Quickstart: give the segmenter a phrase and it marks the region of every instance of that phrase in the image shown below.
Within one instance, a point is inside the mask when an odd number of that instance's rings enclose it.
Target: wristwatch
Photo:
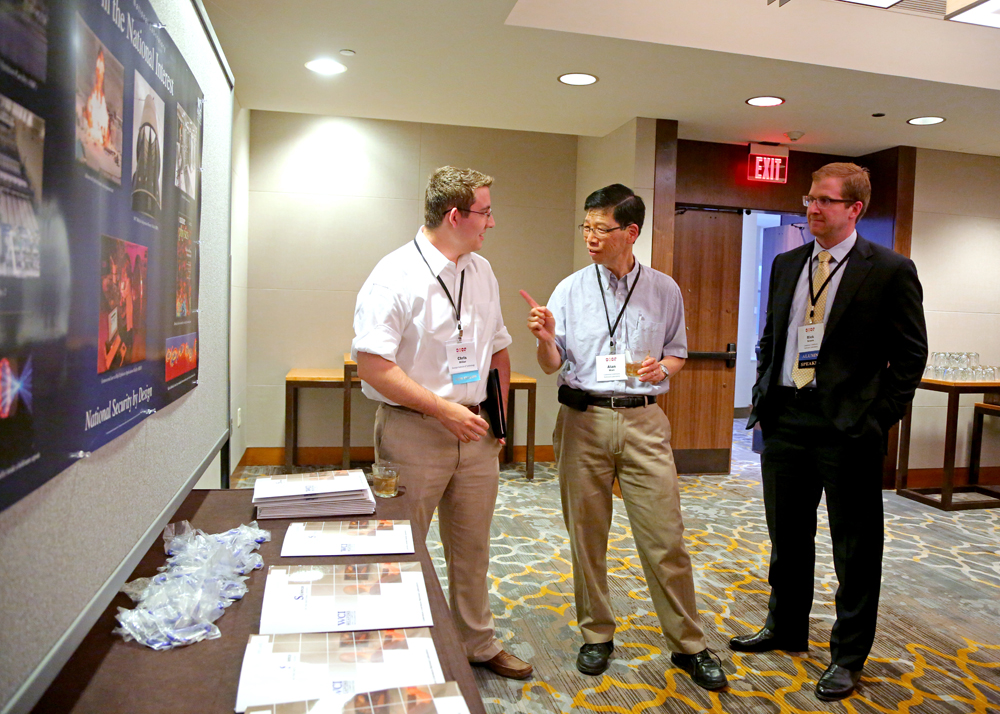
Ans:
[[[664,379],[665,379],[669,378],[669,374],[665,366],[661,363],[658,364],[660,368],[663,373]]]

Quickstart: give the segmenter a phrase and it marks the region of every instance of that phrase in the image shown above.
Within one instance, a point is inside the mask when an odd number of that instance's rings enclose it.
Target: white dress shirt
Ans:
[[[358,352],[375,354],[398,365],[411,379],[444,399],[469,406],[481,403],[486,397],[486,381],[492,356],[513,342],[502,320],[497,280],[488,261],[476,253],[461,255],[456,266],[431,244],[420,229],[415,237],[423,258],[412,241],[384,257],[376,266],[358,294],[354,318],[355,338],[352,343],[352,356],[356,361]],[[454,309],[436,277],[440,277],[458,306],[462,270],[465,278],[461,312],[464,341],[475,340],[479,381],[454,386],[449,372],[445,344],[458,338],[458,327]],[[395,405],[366,382],[362,382],[362,391],[368,398]]]
[[[806,313],[809,302],[810,285],[813,274],[810,269],[818,269],[818,256],[824,249],[818,242],[814,241],[812,259],[805,264],[796,285],[790,312],[780,384],[787,387],[795,387],[792,371],[797,359],[798,341],[798,327],[806,324]],[[857,235],[856,230],[845,240],[827,251],[831,254],[830,267],[832,276],[825,290],[827,298],[822,322],[825,326],[834,303],[835,297],[846,267],[836,268],[844,261],[856,243]],[[815,375],[813,379],[805,388],[816,388]]]
[[[557,382],[595,394],[614,395],[657,395],[669,391],[669,379],[654,384],[630,377],[615,382],[597,382],[596,357],[611,354],[608,321],[613,325],[631,289],[635,289],[615,333],[616,352],[621,353],[635,346],[638,340],[654,346],[653,358],[660,361],[664,356],[687,357],[686,335],[682,294],[675,281],[668,276],[636,261],[632,270],[619,280],[605,266],[599,266],[604,296],[604,302],[594,266],[590,265],[569,276],[559,283],[547,304],[556,321],[555,342],[563,362]]]

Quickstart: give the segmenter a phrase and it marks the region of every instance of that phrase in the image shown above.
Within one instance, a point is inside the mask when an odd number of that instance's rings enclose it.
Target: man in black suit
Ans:
[[[771,588],[766,625],[756,633],[732,638],[729,646],[736,651],[806,650],[814,584],[816,510],[825,491],[838,587],[835,600],[837,616],[830,638],[831,663],[816,685],[817,698],[829,701],[844,698],[853,692],[873,643],[876,627],[884,534],[881,474],[887,434],[912,399],[926,362],[927,346],[921,288],[913,262],[856,234],[855,225],[868,207],[871,189],[867,170],[851,163],[833,163],[816,170],[806,203],[809,228],[816,241],[776,256],[771,275],[769,299],[749,427],[759,420],[763,433],[762,475],[767,524],[772,546],[769,575]]]

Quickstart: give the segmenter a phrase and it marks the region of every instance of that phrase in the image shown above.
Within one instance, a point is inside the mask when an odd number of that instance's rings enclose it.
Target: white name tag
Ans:
[[[626,357],[622,354],[616,354],[614,355],[600,355],[596,357],[596,379],[598,382],[621,381],[626,379]]]
[[[465,384],[480,381],[480,376],[477,361],[475,339],[451,340],[445,344],[449,373],[451,375],[453,384]]]
[[[800,368],[815,368],[823,337],[825,327],[823,323],[817,323],[800,326],[798,329],[798,345],[797,366]]]

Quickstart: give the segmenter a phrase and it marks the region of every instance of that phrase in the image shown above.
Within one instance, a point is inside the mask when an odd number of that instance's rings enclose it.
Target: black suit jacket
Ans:
[[[816,377],[823,413],[840,431],[856,436],[876,428],[884,436],[892,425],[901,419],[921,379],[928,353],[921,287],[912,260],[858,236],[831,307],[827,306],[828,318],[817,362]],[[765,328],[761,337],[757,381],[753,389],[753,406],[748,428],[760,420],[766,427],[777,406],[773,388],[779,385],[788,330],[798,328],[787,324],[796,283],[813,250],[812,242],[777,256],[772,268]]]

